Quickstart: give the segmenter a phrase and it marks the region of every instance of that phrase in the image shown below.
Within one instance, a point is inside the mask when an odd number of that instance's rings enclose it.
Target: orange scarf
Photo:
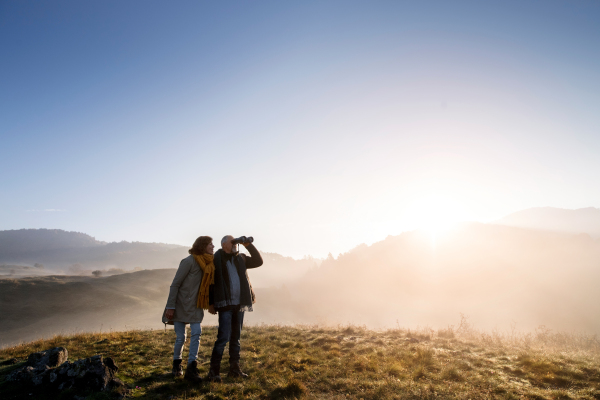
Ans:
[[[214,277],[215,267],[213,262],[214,256],[211,254],[204,254],[202,255],[193,255],[194,258],[204,272],[201,284],[199,289],[197,301],[197,308],[208,309],[209,305],[209,286],[214,283]]]

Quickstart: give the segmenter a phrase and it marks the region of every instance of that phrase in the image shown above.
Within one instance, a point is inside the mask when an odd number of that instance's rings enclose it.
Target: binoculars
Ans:
[[[238,238],[235,238],[231,241],[232,245],[243,244],[248,244],[253,242],[253,237],[250,237],[242,236]]]

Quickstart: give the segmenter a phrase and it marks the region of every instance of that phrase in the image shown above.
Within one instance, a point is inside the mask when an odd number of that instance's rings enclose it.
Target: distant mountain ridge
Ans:
[[[568,233],[574,234],[581,233],[585,233],[595,238],[600,238],[600,209],[592,207],[583,208],[574,210],[549,207],[537,207],[516,212],[508,215],[494,222],[497,224],[523,228],[535,229]]]
[[[77,275],[91,275],[93,270],[116,270],[120,273],[135,270],[177,268],[181,260],[188,256],[188,246],[160,243],[128,242],[101,242],[87,234],[53,229],[24,229],[18,230],[0,231],[0,277],[32,276],[58,274]],[[297,260],[274,253],[261,252],[266,268],[259,268],[253,272],[253,286],[264,287],[281,285],[299,278],[310,269],[316,267],[316,260],[311,258]]]
[[[181,259],[187,256],[188,247],[178,245],[159,243],[127,242],[108,242],[99,241],[87,234],[78,232],[72,232],[56,229],[22,229],[0,231],[0,264],[16,263],[29,265],[42,264],[56,273],[61,272],[75,273],[89,271],[95,269],[118,268],[128,269],[139,268],[145,269],[168,268],[176,267]]]
[[[48,251],[50,250],[95,247],[105,245],[106,242],[97,241],[94,237],[83,233],[66,231],[58,229],[21,229],[19,230],[10,230],[0,231],[0,255],[4,255],[26,253],[33,251]]]

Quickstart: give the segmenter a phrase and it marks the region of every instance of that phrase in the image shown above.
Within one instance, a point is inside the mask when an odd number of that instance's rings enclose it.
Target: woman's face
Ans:
[[[212,242],[208,244],[205,251],[206,251],[207,254],[213,254],[214,252],[214,246]]]

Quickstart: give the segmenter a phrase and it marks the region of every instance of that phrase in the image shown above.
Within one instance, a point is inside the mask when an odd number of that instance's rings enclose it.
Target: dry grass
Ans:
[[[247,380],[225,378],[222,384],[204,384],[196,386],[169,375],[174,337],[173,331],[137,331],[59,336],[0,350],[0,361],[14,357],[24,359],[29,353],[57,346],[67,347],[71,360],[96,354],[113,357],[120,368],[118,376],[134,389],[132,397],[151,399],[289,399],[296,398],[343,399],[467,398],[502,399],[600,399],[600,344],[595,336],[555,333],[542,328],[530,334],[504,334],[479,332],[472,329],[464,319],[459,328],[409,330],[399,329],[377,332],[354,326],[331,328],[300,326],[259,326],[244,328],[242,342],[243,367],[252,377]],[[206,374],[208,360],[216,335],[216,328],[210,327],[203,330],[200,354],[201,371]],[[15,388],[0,378],[0,395],[3,399],[16,398]],[[0,367],[1,378],[15,367]],[[36,393],[26,398],[48,398]],[[222,368],[226,373],[228,366],[226,360]]]

